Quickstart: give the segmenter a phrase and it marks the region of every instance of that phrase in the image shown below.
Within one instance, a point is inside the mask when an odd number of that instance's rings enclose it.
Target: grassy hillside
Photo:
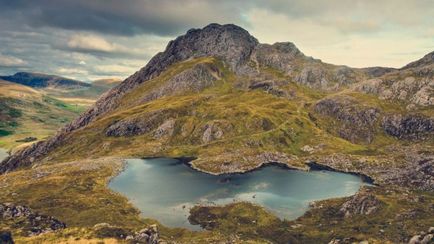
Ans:
[[[70,121],[85,109],[83,106],[67,103],[46,95],[35,89],[25,86],[0,80],[0,147],[8,149],[11,149],[26,142],[25,138],[30,137],[34,137],[38,140],[44,139],[49,136],[53,135],[61,126]]]

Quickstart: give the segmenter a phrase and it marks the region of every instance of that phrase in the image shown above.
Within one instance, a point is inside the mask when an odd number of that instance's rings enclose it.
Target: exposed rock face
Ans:
[[[385,73],[373,79],[368,79],[355,85],[354,88],[357,91],[378,95],[380,99],[393,100],[397,100],[402,101],[411,105],[407,108],[411,109],[414,105],[423,106],[430,106],[434,105],[434,63],[433,59],[434,51],[421,59],[409,64],[401,69]]]
[[[293,70],[294,72],[296,67],[294,63],[297,59],[305,57],[303,53],[291,42],[285,42],[281,43],[276,43],[272,45],[266,44],[261,44],[257,46],[253,55],[253,59],[260,65],[272,67],[287,73],[290,74]]]
[[[352,142],[359,142],[370,143],[374,139],[375,129],[375,124],[378,119],[380,114],[378,109],[374,108],[357,105],[351,98],[347,97],[327,98],[320,101],[314,105],[314,111],[318,114],[331,117],[341,123],[341,126],[338,126],[338,130],[337,132],[339,136]]]
[[[174,119],[170,119],[168,120],[167,120],[158,127],[155,131],[153,135],[153,137],[157,139],[167,136],[169,137],[173,135],[175,127],[176,120]]]
[[[360,80],[363,76],[364,71],[361,71],[344,66],[336,66],[322,63],[321,60],[314,59],[306,56],[291,42],[286,42],[282,43],[276,43],[272,45],[266,44],[259,44],[252,55],[252,60],[255,61],[257,66],[267,67],[271,67],[292,77],[295,82],[314,88],[318,88],[328,90],[336,89],[344,85],[350,84]]]
[[[210,64],[198,64],[193,67],[182,72],[176,75],[167,81],[165,85],[157,88],[157,89],[146,94],[140,103],[151,101],[159,98],[164,96],[168,96],[182,93],[187,91],[194,92],[198,92],[204,90],[204,89],[213,85],[215,81],[221,78],[220,72],[218,68]]]
[[[422,58],[416,61],[410,63],[403,67],[402,69],[406,69],[413,68],[421,67],[434,64],[434,51],[432,52],[427,54]]]
[[[162,125],[165,119],[171,112],[168,110],[158,110],[153,112],[142,115],[135,116],[124,119],[116,122],[111,125],[107,128],[105,132],[106,136],[130,136],[141,135],[152,131],[160,127],[161,130],[163,130],[171,124]],[[173,121],[168,123],[174,123]]]
[[[202,137],[202,142],[204,143],[208,143],[215,140],[222,138],[223,134],[224,134],[222,129],[219,127],[218,123],[212,123],[205,125],[204,131]]]
[[[253,90],[258,89],[264,90],[265,91],[278,97],[293,98],[295,94],[292,94],[283,89],[280,88],[281,85],[284,85],[285,82],[281,82],[272,80],[253,80],[249,86],[248,88]]]
[[[370,176],[376,184],[393,186],[394,187],[402,187],[416,189],[424,191],[434,191],[434,155],[431,154],[425,155],[419,152],[415,152],[410,147],[405,149],[405,157],[399,162],[383,162],[380,160],[377,162],[367,162],[366,159],[357,159],[340,154],[336,154],[321,158],[321,162],[315,163],[321,166],[326,166],[339,171],[357,173]],[[404,152],[398,152],[394,149],[391,149],[390,153],[395,153],[404,154]]]
[[[385,132],[390,135],[396,137],[400,139],[424,139],[433,138],[434,134],[434,119],[430,118],[420,115],[396,115],[387,116],[383,119],[382,126]]]
[[[66,228],[66,225],[62,222],[50,216],[42,215],[35,213],[29,208],[25,206],[9,204],[0,204],[0,218],[4,221],[11,220],[18,223],[18,227],[23,229],[27,231],[29,236],[50,232]]]
[[[347,201],[342,205],[339,211],[346,219],[355,215],[368,215],[373,214],[380,208],[381,204],[380,200],[377,199],[374,194],[369,193],[369,190],[363,189],[353,196]]]

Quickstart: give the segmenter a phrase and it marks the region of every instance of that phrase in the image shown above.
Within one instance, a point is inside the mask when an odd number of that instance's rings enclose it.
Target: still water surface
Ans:
[[[263,206],[283,219],[294,219],[302,215],[308,208],[309,202],[324,199],[347,196],[355,194],[363,183],[359,177],[349,174],[327,171],[313,171],[307,172],[287,169],[276,166],[269,166],[244,174],[214,176],[196,171],[177,160],[165,158],[155,159],[127,159],[127,168],[110,182],[109,187],[129,198],[132,203],[141,210],[143,216],[159,220],[162,224],[173,227],[186,227],[192,229],[199,229],[199,227],[191,225],[188,221],[189,208],[197,204],[224,204],[236,201],[249,201]]]

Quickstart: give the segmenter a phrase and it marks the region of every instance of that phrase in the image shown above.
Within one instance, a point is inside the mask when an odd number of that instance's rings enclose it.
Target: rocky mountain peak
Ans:
[[[221,59],[227,63],[233,71],[237,71],[239,67],[243,65],[249,57],[253,50],[259,43],[257,39],[250,35],[247,31],[240,27],[232,24],[221,25],[219,24],[213,23],[201,29],[191,29],[184,35],[180,36],[174,40],[170,41],[164,52],[161,53],[154,57],[147,66],[151,66],[155,67],[159,63],[165,65],[191,58],[206,56],[213,56]]]
[[[413,68],[421,67],[423,66],[430,65],[434,64],[434,51],[427,54],[423,57],[420,59],[410,63],[403,67],[402,69]]]

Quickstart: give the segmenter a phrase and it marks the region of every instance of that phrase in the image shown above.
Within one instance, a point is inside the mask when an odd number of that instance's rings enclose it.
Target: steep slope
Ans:
[[[0,173],[36,163],[46,163],[109,155],[132,156],[170,156],[174,157],[191,156],[197,158],[191,163],[195,167],[211,173],[242,172],[272,162],[280,162],[292,167],[307,168],[306,162],[317,161],[327,163],[331,155],[335,155],[345,162],[354,161],[354,165],[337,165],[337,169],[362,173],[370,167],[362,167],[364,158],[371,157],[383,167],[393,167],[404,160],[399,154],[389,155],[390,145],[400,148],[405,145],[405,140],[415,140],[422,150],[431,147],[433,131],[431,113],[423,109],[412,111],[422,114],[407,120],[405,106],[358,92],[354,87],[376,76],[386,76],[401,72],[385,68],[356,69],[324,63],[319,60],[306,56],[291,43],[261,44],[245,30],[233,25],[212,24],[202,29],[193,29],[169,43],[165,51],[156,55],[147,65],[101,97],[94,106],[47,141],[36,144],[21,151],[3,162],[0,168]],[[381,181],[384,175],[374,175]],[[428,80],[432,79],[420,74]]]
[[[11,148],[26,141],[30,141],[44,139],[49,136],[53,135],[58,128],[78,116],[79,113],[84,110],[84,107],[77,106],[65,103],[49,96],[44,95],[39,91],[29,87],[6,81],[0,80],[0,147],[4,147]]]

